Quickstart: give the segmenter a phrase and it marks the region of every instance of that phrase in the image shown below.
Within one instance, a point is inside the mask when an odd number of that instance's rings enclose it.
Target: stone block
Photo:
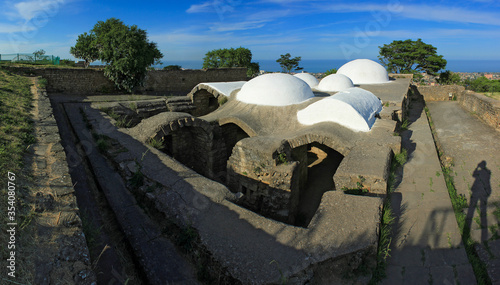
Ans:
[[[361,184],[363,189],[368,189],[370,193],[382,194],[386,194],[387,188],[387,183],[392,155],[392,151],[388,146],[368,145],[358,145],[343,159],[334,176],[335,185],[337,190],[346,189],[357,189]]]

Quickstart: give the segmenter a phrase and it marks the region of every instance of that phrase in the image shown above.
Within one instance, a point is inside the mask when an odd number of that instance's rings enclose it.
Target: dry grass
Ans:
[[[34,230],[31,221],[34,216],[34,209],[30,202],[29,185],[32,179],[29,167],[23,166],[23,157],[28,147],[36,141],[33,135],[33,123],[30,115],[33,100],[30,88],[31,82],[29,78],[10,74],[0,68],[0,190],[0,215],[2,219],[2,229],[6,222],[8,205],[7,194],[8,172],[16,173],[15,186],[15,221],[18,225],[16,230],[16,278],[8,280],[24,284],[30,284],[33,279],[33,262],[31,256],[36,247],[33,235]],[[3,229],[0,233],[0,257],[4,265],[11,249],[7,249],[7,241],[9,237]],[[0,283],[7,284],[6,278],[10,278],[4,273],[1,277]]]
[[[484,93],[479,93],[481,94],[494,99],[499,100],[500,100],[500,92],[486,92]]]

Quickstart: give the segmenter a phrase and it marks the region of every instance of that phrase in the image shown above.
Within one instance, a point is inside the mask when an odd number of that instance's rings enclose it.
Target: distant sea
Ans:
[[[500,60],[447,60],[447,64],[446,69],[455,72],[500,72]],[[304,68],[303,71],[311,73],[317,73],[324,72],[329,69],[334,68],[338,69],[349,60],[307,60],[305,59],[300,62],[300,66]],[[184,68],[191,69],[201,69],[204,62],[200,61],[164,61],[162,66],[154,66],[160,68],[169,65],[179,65]],[[260,70],[264,70],[270,72],[276,72],[281,71],[279,64],[274,60],[253,60],[260,64]],[[374,59],[373,60],[378,62],[378,60]]]

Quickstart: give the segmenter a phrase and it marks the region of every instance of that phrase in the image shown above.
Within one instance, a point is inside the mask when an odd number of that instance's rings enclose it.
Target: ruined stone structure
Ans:
[[[318,90],[297,76],[271,74],[262,76],[248,82],[207,82],[196,85],[187,96],[131,102],[95,102],[79,109],[86,116],[94,131],[115,141],[114,149],[126,150],[110,158],[126,173],[139,169],[146,180],[161,186],[154,189],[138,189],[146,203],[164,218],[182,228],[188,227],[197,234],[196,250],[209,256],[210,262],[224,269],[225,277],[247,284],[274,284],[284,277],[292,284],[304,284],[324,268],[335,278],[364,266],[374,269],[382,207],[387,188],[390,163],[393,155],[401,150],[401,138],[394,133],[408,103],[407,93],[411,78],[392,78],[388,81],[354,85],[340,92],[326,88]],[[106,111],[133,119],[134,126],[116,128],[116,121]],[[77,125],[79,113],[77,104],[66,104],[67,111]],[[362,196],[344,194],[349,189],[363,190],[369,194]],[[314,121],[301,120],[309,113],[316,113]],[[317,105],[327,106],[324,110],[314,111]],[[282,270],[277,270],[272,261],[277,262]]]
[[[232,191],[241,195],[238,203],[260,214],[284,222],[306,226],[312,218],[324,192],[362,187],[375,194],[384,194],[387,188],[388,170],[392,152],[399,152],[400,142],[398,137],[385,135],[393,132],[396,124],[391,114],[384,115],[388,120],[383,120],[374,126],[375,116],[382,110],[381,103],[371,92],[358,88],[353,88],[337,93],[333,91],[324,99],[324,89],[315,96],[308,85],[292,76],[280,74],[259,77],[249,82],[217,83],[203,83],[196,86],[188,95],[193,106],[189,113],[200,118],[195,118],[183,113],[164,113],[145,120],[130,131],[143,142],[153,140],[165,142],[163,151],[199,173],[224,184]],[[382,84],[400,96],[405,96],[408,86],[408,78],[389,83],[371,85],[378,92]],[[313,168],[316,160],[331,164],[328,171],[322,168],[321,173],[328,173],[326,178]],[[360,156],[369,155],[376,158],[369,167],[359,164]],[[323,113],[322,109],[306,111],[316,105],[328,108]],[[379,142],[376,147],[368,145],[377,137]],[[311,210],[302,205],[312,203],[304,201],[314,201]],[[301,117],[316,118],[308,124]],[[361,86],[370,91],[370,85]],[[382,114],[394,111],[388,108]],[[270,84],[277,84],[272,88],[268,88]],[[221,105],[222,99],[229,101]],[[345,76],[338,76],[342,82]],[[330,102],[330,98],[340,98],[335,100]],[[365,102],[358,106],[356,102]]]

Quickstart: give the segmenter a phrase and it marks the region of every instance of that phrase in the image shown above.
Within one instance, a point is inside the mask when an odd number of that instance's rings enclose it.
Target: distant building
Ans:
[[[493,78],[493,74],[484,74],[484,78],[485,77],[490,80],[494,79]]]

